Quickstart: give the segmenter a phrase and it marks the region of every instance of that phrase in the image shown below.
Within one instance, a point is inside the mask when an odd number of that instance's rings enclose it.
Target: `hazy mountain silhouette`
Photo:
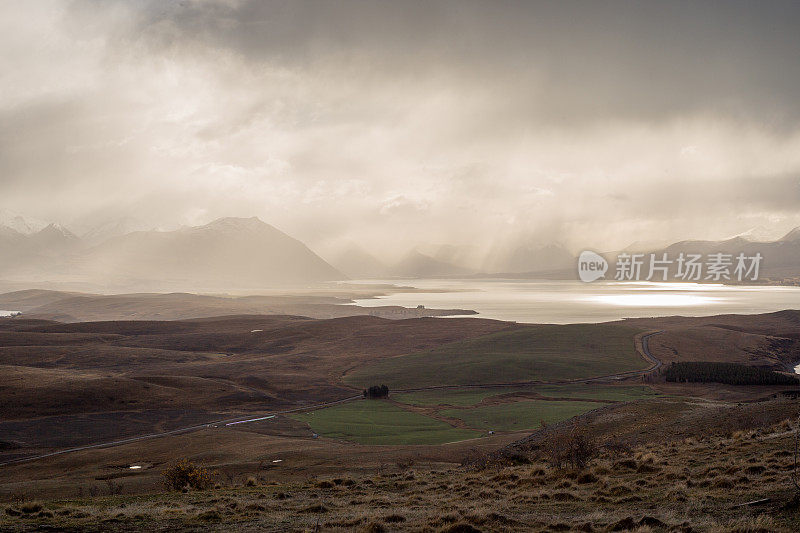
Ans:
[[[391,272],[393,276],[400,277],[418,278],[433,277],[454,277],[471,274],[471,271],[463,267],[435,259],[435,258],[425,255],[415,250],[411,250],[405,257],[392,267]]]
[[[777,279],[800,277],[800,228],[795,228],[782,238],[771,242],[762,242],[754,241],[742,236],[720,241],[684,241],[673,244],[666,248],[655,252],[658,255],[664,252],[669,253],[668,257],[673,259],[681,253],[686,254],[690,253],[707,255],[717,253],[730,254],[734,256],[743,253],[750,258],[759,252],[763,257],[759,278],[767,277]]]
[[[79,251],[83,247],[80,239],[67,229],[58,224],[50,224],[39,231],[29,234],[24,234],[5,226],[0,226],[0,272],[4,277],[37,276],[41,272],[53,273],[57,271],[61,275],[64,271],[64,259]]]
[[[40,220],[25,216],[19,213],[6,209],[0,209],[0,227],[4,227],[9,228],[24,235],[35,233],[43,229],[47,226],[46,222]]]
[[[706,263],[708,255],[717,253],[730,254],[733,265],[730,269],[732,281],[737,255],[743,253],[748,258],[760,253],[762,257],[759,273],[759,280],[771,279],[780,280],[800,279],[800,227],[794,229],[778,240],[763,242],[763,231],[746,232],[733,238],[715,241],[709,240],[686,240],[653,249],[635,243],[621,251],[601,254],[611,263],[611,269],[606,275],[606,279],[613,279],[615,275],[614,265],[620,253],[632,254],[637,253],[643,255],[640,279],[644,280],[649,275],[649,262],[650,254],[654,254],[658,260],[666,253],[668,259],[674,262],[668,272],[667,281],[677,281],[674,276],[677,266],[675,262],[680,254],[700,254],[702,258],[701,262]],[[576,280],[577,259],[557,244],[536,249],[532,249],[521,246],[505,256],[501,256],[496,259],[499,268],[495,268],[490,276],[499,277],[558,279]],[[654,279],[660,281],[662,276],[656,271]],[[705,273],[700,281],[705,281]]]
[[[92,228],[81,236],[82,240],[91,245],[97,245],[112,238],[123,236],[138,231],[145,231],[153,229],[153,226],[135,218],[131,217],[125,217],[119,219],[113,220]]]
[[[25,240],[25,236],[19,232],[9,227],[0,225],[0,247],[4,246],[13,245],[17,245]]]
[[[59,224],[50,224],[40,231],[32,234],[27,239],[27,245],[37,253],[48,255],[55,255],[68,252],[76,252],[82,245],[82,240],[69,230]]]
[[[575,279],[576,258],[560,244],[541,245],[523,242],[509,245],[490,253],[482,270],[468,264],[476,252],[472,248],[430,244],[427,249],[415,248],[395,264],[387,264],[355,244],[341,250],[329,264],[302,243],[257,218],[223,218],[200,227],[185,227],[172,231],[126,231],[139,222],[124,220],[114,221],[89,231],[82,239],[60,224],[49,224],[36,231],[25,233],[0,223],[0,281],[68,282],[123,287],[170,289],[255,288],[286,284],[299,284],[355,278],[409,277],[458,277],[476,275],[523,278]],[[680,253],[709,255],[713,253],[763,255],[759,279],[800,279],[800,228],[796,228],[777,240],[762,242],[766,230],[750,231],[725,240],[685,240],[651,250],[626,248],[625,253],[645,253],[644,273],[649,253],[666,254],[674,261]],[[4,217],[27,231],[36,225],[20,215],[3,213]],[[604,254],[611,264],[616,261],[616,252]],[[613,266],[607,277],[614,277]],[[115,237],[104,237],[125,232]]]
[[[274,284],[315,282],[344,279],[344,275],[318,256],[302,243],[254,217],[250,218],[222,218],[204,226],[184,228],[170,232],[150,231],[136,232],[109,240],[90,250],[83,259],[86,266],[100,275],[112,273],[132,279],[170,280],[175,282],[210,286],[243,287],[255,288]]]
[[[666,254],[666,259],[674,262],[669,266],[667,281],[681,281],[675,277],[677,269],[677,260],[681,253],[687,258],[690,254],[698,254],[702,256],[699,262],[704,264],[708,263],[710,255],[719,253],[730,255],[730,281],[736,281],[734,273],[738,254],[744,254],[747,259],[761,253],[762,259],[760,265],[758,279],[763,281],[767,279],[782,280],[800,279],[800,228],[796,228],[779,239],[767,242],[763,241],[763,232],[747,232],[728,239],[718,240],[689,240],[681,241],[653,250],[641,249],[625,249],[623,253],[634,254],[642,254],[641,279],[645,279],[649,273],[650,257],[653,253],[658,261]],[[620,252],[610,252],[602,255],[612,264],[611,269],[606,275],[606,279],[613,279],[615,275],[614,265]],[[661,282],[663,274],[657,272],[653,278]],[[707,273],[704,269],[700,281],[706,281]],[[574,279],[573,275],[565,278]],[[746,266],[750,264],[748,259]],[[718,281],[728,281],[723,279]]]
[[[385,264],[356,244],[351,244],[336,254],[330,262],[337,269],[352,279],[367,279],[382,278],[390,275],[389,267]]]
[[[786,242],[795,242],[800,240],[800,226],[792,230],[779,240],[781,241]]]
[[[576,258],[560,244],[553,244],[542,246],[524,244],[512,248],[500,254],[491,261],[491,271],[495,272],[510,273],[539,272],[573,268]]]
[[[222,218],[204,226],[183,228],[175,231],[139,231],[109,239],[94,247],[87,247],[84,241],[62,226],[53,224],[32,235],[24,235],[9,228],[0,227],[0,277],[7,279],[56,282],[65,280],[117,286],[156,284],[161,287],[254,288],[283,284],[307,283],[344,279],[344,275],[307,248],[304,244],[256,218]]]

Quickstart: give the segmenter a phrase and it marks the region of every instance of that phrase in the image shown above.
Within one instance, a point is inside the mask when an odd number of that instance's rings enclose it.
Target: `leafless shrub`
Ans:
[[[551,464],[559,469],[568,466],[579,469],[584,468],[597,453],[597,445],[595,440],[584,426],[576,422],[571,427],[558,431],[554,431],[545,437],[542,444],[542,450]]]
[[[602,448],[612,456],[629,456],[632,452],[632,448],[629,443],[616,436],[613,436],[602,444]]]

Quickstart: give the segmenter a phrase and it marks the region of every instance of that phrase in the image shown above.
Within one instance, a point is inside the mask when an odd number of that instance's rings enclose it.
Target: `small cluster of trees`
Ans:
[[[385,385],[381,385],[379,386],[375,385],[363,390],[363,397],[369,399],[376,399],[387,398],[389,394],[389,388]]]
[[[798,385],[798,379],[792,376],[769,370],[734,363],[712,362],[674,362],[663,372],[667,382],[714,382],[735,385]]]

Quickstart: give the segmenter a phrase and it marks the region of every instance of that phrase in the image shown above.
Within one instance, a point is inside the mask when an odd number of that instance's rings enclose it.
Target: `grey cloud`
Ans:
[[[415,238],[489,245],[498,235],[578,241],[591,232],[604,241],[648,239],[648,233],[685,238],[707,232],[733,233],[743,221],[800,223],[798,117],[800,3],[793,2],[699,1],[650,2],[302,1],[79,1],[53,4],[53,26],[43,26],[38,40],[25,34],[0,36],[0,51],[15,51],[14,76],[0,78],[0,193],[7,207],[45,219],[98,220],[116,213],[143,218],[157,226],[205,222],[220,215],[259,216],[310,243],[350,239],[379,247],[389,239],[411,241]],[[3,16],[27,28],[29,3],[21,2]],[[38,49],[21,58],[19,41]]]
[[[800,22],[800,6],[792,1],[760,2],[739,1],[613,2],[480,2],[468,1],[426,2],[358,1],[326,2],[253,0],[227,3],[145,1],[134,11],[132,23],[123,34],[125,43],[138,43],[161,53],[203,54],[225,49],[255,63],[268,63],[297,68],[356,68],[365,80],[372,76],[402,78],[449,76],[473,87],[478,86],[497,99],[495,113],[509,115],[526,122],[546,121],[567,124],[607,117],[658,118],[702,111],[741,115],[774,126],[784,127],[799,115],[795,89],[800,81],[800,62],[796,61],[799,43],[796,30]]]

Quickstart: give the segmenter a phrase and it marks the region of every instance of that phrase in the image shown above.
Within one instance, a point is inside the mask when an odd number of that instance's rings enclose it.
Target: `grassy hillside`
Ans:
[[[480,436],[479,432],[466,429],[457,429],[441,421],[419,414],[406,411],[386,401],[369,400],[336,406],[308,413],[293,415],[295,419],[308,423],[313,430],[323,436],[354,441],[363,444],[438,444],[463,440]]]
[[[0,450],[0,461],[11,456],[35,453],[54,446],[74,446],[143,433],[157,432],[172,424],[176,411],[192,412],[192,421],[210,421],[236,414],[276,410],[340,399],[354,394],[337,380],[343,370],[383,357],[411,353],[517,326],[480,319],[436,319],[390,320],[374,317],[351,317],[323,320],[289,316],[250,316],[232,316],[175,321],[114,321],[65,323],[17,318],[0,320],[0,436],[0,440],[13,440],[19,447],[14,450]],[[90,413],[92,431],[86,431]]]
[[[632,337],[641,330],[625,326],[600,324],[534,326],[513,331],[496,333],[469,340],[453,343],[416,354],[391,358],[359,368],[344,377],[344,382],[361,387],[383,382],[393,389],[398,389],[440,385],[458,385],[518,382],[537,380],[562,380],[604,375],[644,368],[648,365],[636,353]]]

